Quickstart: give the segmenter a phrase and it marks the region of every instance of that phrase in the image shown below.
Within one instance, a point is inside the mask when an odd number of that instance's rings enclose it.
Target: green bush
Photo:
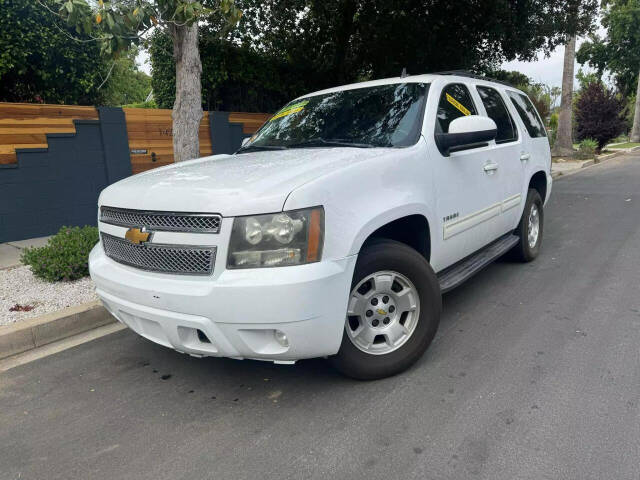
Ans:
[[[256,52],[249,48],[236,45],[226,40],[220,40],[219,33],[203,26],[200,30],[199,46],[202,63],[202,105],[205,110],[256,112],[275,112],[292,99],[307,92],[327,88],[326,77],[316,73],[310,78],[303,73],[298,65],[264,53]],[[154,98],[159,108],[172,108],[175,100],[175,64],[171,36],[158,28],[151,36],[149,49],[153,73],[151,83]]]
[[[154,99],[151,99],[151,100],[143,102],[122,105],[123,108],[131,108],[152,109],[156,109],[159,107]]]
[[[604,148],[610,141],[626,131],[628,126],[624,115],[624,107],[622,99],[612,90],[607,87],[600,81],[590,83],[581,91],[575,106],[575,121],[577,128],[577,140],[592,139],[598,142],[598,151]]]
[[[575,156],[579,159],[588,159],[593,158],[598,148],[598,143],[595,139],[588,138],[581,141],[578,146],[578,151]]]
[[[38,248],[34,247],[25,249],[21,256],[21,263],[30,266],[32,271],[35,276],[50,282],[75,280],[89,275],[88,264],[88,257],[91,250],[99,240],[98,228],[91,226],[83,227],[62,227],[56,235],[49,239],[47,245]]]

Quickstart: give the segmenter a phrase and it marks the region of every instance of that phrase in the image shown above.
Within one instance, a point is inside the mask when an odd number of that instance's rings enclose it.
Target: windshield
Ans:
[[[357,147],[361,148],[382,147],[403,147],[415,144],[421,132],[423,109],[429,85],[421,82],[385,85],[347,90],[312,96],[293,101],[277,112],[238,153],[248,151],[293,148],[332,147]]]

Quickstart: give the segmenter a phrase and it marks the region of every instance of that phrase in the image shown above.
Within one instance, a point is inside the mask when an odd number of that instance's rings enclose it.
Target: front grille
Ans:
[[[222,217],[218,214],[183,213],[179,212],[147,211],[126,209],[103,206],[100,213],[100,221],[105,223],[128,227],[146,227],[147,230],[162,231],[172,231],[206,233],[219,233]]]
[[[165,273],[192,275],[207,275],[212,273],[217,250],[215,246],[204,247],[187,245],[156,244],[148,243],[138,245],[121,238],[101,232],[103,247],[107,256],[117,262],[137,268],[149,271]]]

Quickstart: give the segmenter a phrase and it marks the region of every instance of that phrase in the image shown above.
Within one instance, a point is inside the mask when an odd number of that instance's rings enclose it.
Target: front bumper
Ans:
[[[91,276],[96,285],[96,291],[107,309],[120,321],[145,338],[178,351],[195,355],[287,361],[331,355],[337,353],[341,342],[350,287],[357,256],[299,266],[242,270],[226,270],[213,277],[190,277],[146,272],[117,263],[107,257],[100,242],[91,252],[89,262]],[[275,331],[285,333],[289,346],[283,346],[275,337]]]

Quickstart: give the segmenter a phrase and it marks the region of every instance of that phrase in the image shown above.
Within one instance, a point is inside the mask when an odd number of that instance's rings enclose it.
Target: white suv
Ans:
[[[276,113],[236,154],[209,157],[157,169],[123,180],[103,190],[99,202],[100,243],[93,249],[88,264],[99,295],[110,312],[137,333],[157,343],[191,355],[257,359],[285,363],[312,357],[328,357],[340,371],[355,378],[370,379],[396,374],[414,363],[431,343],[439,323],[442,295],[506,252],[526,262],[537,257],[542,243],[543,207],[551,193],[550,150],[543,123],[527,96],[515,88],[468,74],[448,73],[371,81],[317,92],[297,99]]]

